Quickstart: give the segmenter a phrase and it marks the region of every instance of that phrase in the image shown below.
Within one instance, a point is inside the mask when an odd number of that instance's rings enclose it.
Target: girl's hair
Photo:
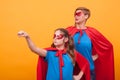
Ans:
[[[74,11],[76,12],[78,10],[82,10],[85,15],[88,15],[88,18],[87,19],[90,17],[91,13],[89,9],[85,7],[79,7]]]
[[[74,48],[74,44],[73,39],[69,34],[67,30],[63,28],[59,28],[54,31],[56,31],[60,30],[67,39],[68,37],[68,40],[65,44],[65,45],[67,52],[71,58],[74,65],[75,63],[75,59]],[[51,47],[55,47],[54,43],[53,45],[52,43]]]

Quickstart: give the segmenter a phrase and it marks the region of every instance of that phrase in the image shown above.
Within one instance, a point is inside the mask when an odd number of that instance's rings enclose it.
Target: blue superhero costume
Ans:
[[[72,80],[73,74],[77,74],[78,70],[79,69],[83,71],[84,73],[83,79],[86,80],[90,80],[90,73],[89,64],[87,60],[81,55],[76,51],[74,51],[75,56],[75,60],[77,65],[75,65],[74,73],[73,70],[73,65],[70,59],[64,50],[63,51],[59,50],[58,50],[55,48],[49,47],[51,48],[46,48],[47,52],[48,50],[46,58],[47,62],[43,59],[45,58],[39,56],[37,70],[37,80],[55,80],[53,79],[58,80],[66,80],[66,76],[67,78],[67,80],[70,79],[68,80]],[[51,58],[52,59],[57,61],[53,61],[54,63],[53,65],[52,63],[52,62]],[[51,74],[51,69],[52,71],[53,74]],[[54,65],[55,64],[56,62],[56,65]],[[51,67],[51,63],[52,65]],[[54,78],[53,76],[54,74]]]

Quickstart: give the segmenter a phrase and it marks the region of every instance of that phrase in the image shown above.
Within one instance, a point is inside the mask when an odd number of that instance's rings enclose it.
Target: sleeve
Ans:
[[[46,55],[47,56],[43,59],[48,62],[49,58],[49,55],[50,51],[47,51]]]

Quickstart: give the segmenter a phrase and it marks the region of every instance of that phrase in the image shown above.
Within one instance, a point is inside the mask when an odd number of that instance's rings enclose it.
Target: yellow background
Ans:
[[[77,7],[82,6],[86,7],[90,9],[92,14],[91,18],[88,20],[87,25],[92,26],[99,30],[102,33],[112,42],[114,47],[115,69],[115,74],[116,80],[120,80],[119,71],[120,73],[120,62],[119,64],[120,58],[120,20],[119,22],[120,16],[120,0],[1,0],[0,3],[0,80],[36,80],[36,72],[37,60],[38,56],[37,55],[32,53],[27,46],[25,39],[17,37],[17,32],[20,30],[24,30],[28,32],[30,35],[32,39],[38,47],[48,47],[52,41],[52,35],[55,29],[59,27],[66,27],[74,24],[74,19],[73,15],[74,11]]]

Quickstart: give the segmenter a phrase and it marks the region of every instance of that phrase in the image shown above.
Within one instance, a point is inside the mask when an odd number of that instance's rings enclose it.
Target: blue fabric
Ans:
[[[57,57],[55,56],[56,52],[57,51],[47,51],[47,54],[45,60],[47,61],[48,65],[47,77],[46,80],[60,80],[60,71],[59,68],[60,70],[59,65],[59,57]],[[72,61],[69,56],[68,54],[63,54],[62,58],[63,56],[64,66],[62,68],[62,72],[63,80],[73,80],[73,66]]]
[[[94,63],[92,57],[92,44],[90,39],[84,30],[82,32],[83,33],[81,37],[80,36],[80,33],[80,32],[78,32],[73,36],[75,47],[76,50],[80,53],[89,61],[90,65],[90,70],[94,70]],[[80,42],[79,44],[78,42],[79,38],[80,37]]]
[[[92,80],[96,80],[96,77],[94,69],[93,71],[90,71],[91,79]]]

